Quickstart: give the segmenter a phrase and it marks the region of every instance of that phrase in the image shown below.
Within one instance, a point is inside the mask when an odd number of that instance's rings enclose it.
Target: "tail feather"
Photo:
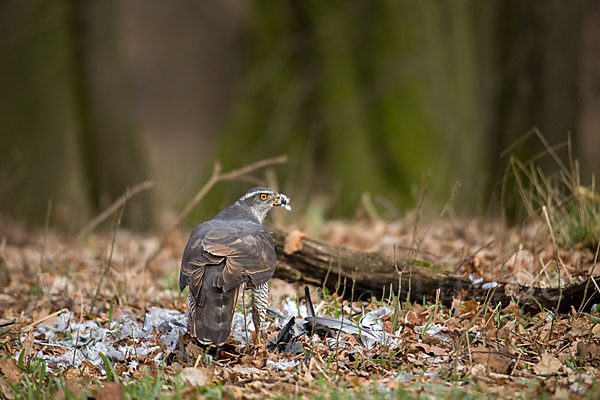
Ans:
[[[233,316],[237,301],[239,290],[239,286],[229,291],[213,286],[214,276],[219,273],[219,266],[211,267],[207,266],[202,286],[197,299],[190,293],[190,312],[191,334],[200,342],[204,344],[211,344],[220,345],[224,343],[230,334]]]

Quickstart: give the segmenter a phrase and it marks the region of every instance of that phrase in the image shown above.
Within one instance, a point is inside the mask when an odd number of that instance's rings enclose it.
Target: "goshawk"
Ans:
[[[252,292],[252,315],[258,343],[261,328],[265,320],[268,296],[268,280],[273,275],[276,264],[275,245],[270,231],[261,224],[268,213],[275,205],[291,210],[288,197],[268,188],[258,187],[250,190],[233,204],[220,212],[211,220],[198,225],[191,234],[182,258],[180,277],[180,291],[189,285],[189,296],[191,333],[200,343],[220,345],[224,343],[229,335],[239,292],[249,287]]]

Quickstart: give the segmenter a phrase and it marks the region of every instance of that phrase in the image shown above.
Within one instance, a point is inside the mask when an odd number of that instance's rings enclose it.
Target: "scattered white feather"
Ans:
[[[70,366],[79,367],[83,361],[87,360],[100,369],[104,370],[103,362],[99,353],[105,354],[111,361],[128,361],[128,365],[135,369],[139,364],[138,357],[152,356],[156,352],[153,358],[156,362],[161,361],[164,353],[160,351],[160,347],[145,339],[151,338],[153,329],[160,334],[160,342],[169,350],[174,350],[178,342],[180,333],[186,333],[187,316],[177,311],[158,308],[152,308],[146,313],[143,324],[138,322],[126,315],[121,316],[110,324],[111,329],[100,327],[96,322],[89,320],[80,323],[76,322],[71,312],[66,312],[60,315],[54,324],[43,323],[38,325],[34,333],[35,337],[43,336],[43,340],[35,339],[38,343],[52,347],[59,347],[67,350],[61,355],[56,356],[44,354],[40,350],[38,357],[46,360],[49,365],[65,368]],[[121,339],[130,339],[134,344],[122,344]]]
[[[290,360],[280,359],[282,360],[275,361],[271,360],[267,360],[267,361],[266,365],[269,367],[274,368],[279,371],[284,371],[288,369],[296,366],[300,364],[298,360]]]

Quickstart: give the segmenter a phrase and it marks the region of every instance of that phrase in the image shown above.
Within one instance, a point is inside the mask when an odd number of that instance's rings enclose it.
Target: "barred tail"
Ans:
[[[210,345],[208,344],[220,345],[224,343],[230,334],[233,316],[235,309],[240,288],[239,286],[229,291],[224,291],[220,288],[215,287],[212,283],[212,279],[205,279],[200,292],[196,298],[190,293],[189,299],[190,305],[190,313],[191,335],[196,338],[200,343]]]

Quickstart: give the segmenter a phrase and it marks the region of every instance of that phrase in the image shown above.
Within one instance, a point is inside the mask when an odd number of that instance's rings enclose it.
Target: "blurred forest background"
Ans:
[[[499,193],[508,162],[504,149],[526,161],[545,150],[539,139],[525,135],[537,126],[551,145],[564,145],[570,132],[575,156],[581,163],[582,183],[589,184],[600,163],[600,1],[427,0],[278,1],[124,0],[4,0],[0,4],[0,213],[3,217],[42,225],[52,198],[52,226],[73,227],[103,209],[132,185],[151,178],[157,186],[132,200],[126,214],[129,226],[140,229],[159,225],[189,200],[208,177],[217,159],[226,171],[266,157],[288,154],[289,162],[272,170],[269,180],[290,196],[299,215],[315,204],[328,216],[353,216],[364,192],[401,212],[415,205],[418,191],[426,185],[430,199],[442,205],[452,199],[453,208],[465,213],[499,212]],[[221,183],[197,209],[192,220],[209,217],[248,188],[251,183]],[[544,169],[556,168],[556,163],[547,157],[538,160]],[[567,160],[566,146],[559,147],[559,154]]]

